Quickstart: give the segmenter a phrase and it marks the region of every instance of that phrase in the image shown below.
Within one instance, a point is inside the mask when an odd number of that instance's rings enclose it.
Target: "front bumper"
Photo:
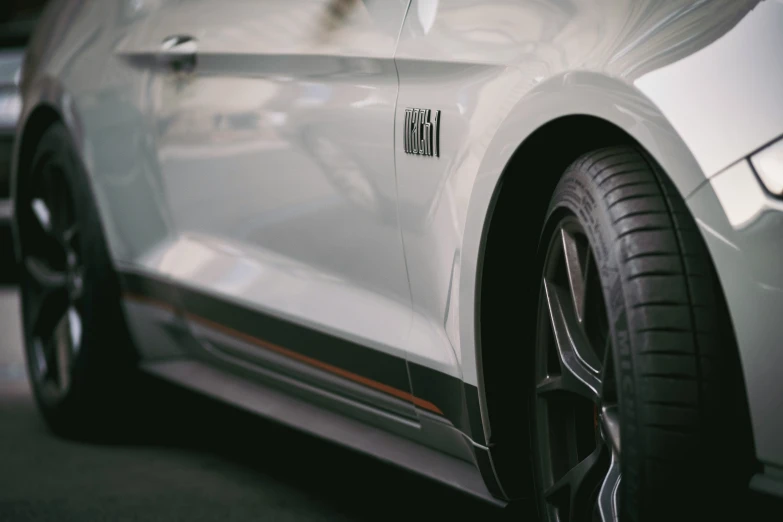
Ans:
[[[783,305],[783,200],[775,198],[763,189],[748,160],[742,160],[714,176],[688,198],[688,205],[698,224],[713,259],[726,297],[738,343],[740,356],[747,392],[756,453],[764,469],[783,469]],[[770,482],[754,479],[754,484]],[[778,489],[783,495],[783,487]]]

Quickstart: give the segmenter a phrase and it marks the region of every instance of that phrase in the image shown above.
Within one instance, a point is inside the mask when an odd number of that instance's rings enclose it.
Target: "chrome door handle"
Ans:
[[[161,45],[160,52],[161,60],[176,72],[190,72],[195,68],[197,60],[197,54],[198,48],[197,41],[194,37],[186,35],[174,35],[165,38]]]

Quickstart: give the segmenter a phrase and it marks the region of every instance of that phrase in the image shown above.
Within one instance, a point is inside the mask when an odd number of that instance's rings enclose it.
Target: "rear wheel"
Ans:
[[[119,285],[112,266],[96,210],[86,177],[75,154],[67,130],[60,124],[54,124],[44,134],[39,143],[28,175],[21,181],[16,213],[21,255],[21,291],[23,330],[30,381],[41,412],[52,429],[63,435],[83,437],[100,436],[112,428],[121,407],[119,400],[127,395],[134,362],[134,353],[130,345],[121,310]]]
[[[721,292],[707,252],[695,224],[672,185],[643,154],[628,146],[598,150],[577,160],[563,176],[552,199],[541,245],[542,270],[534,369],[533,418],[534,456],[540,512],[547,521],[683,520],[690,517],[703,517],[734,504],[747,478],[750,444],[745,428],[747,417],[741,406],[743,393],[734,343]]]

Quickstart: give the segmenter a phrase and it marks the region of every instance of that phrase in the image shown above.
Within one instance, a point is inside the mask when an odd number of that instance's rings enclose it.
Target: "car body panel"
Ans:
[[[153,267],[185,287],[202,290],[308,327],[337,335],[396,357],[401,362],[385,369],[408,390],[404,343],[410,323],[410,298],[395,205],[392,123],[398,83],[392,57],[408,0],[368,2],[343,14],[332,13],[327,2],[307,0],[273,2],[237,1],[227,10],[207,0],[180,0],[160,6],[148,40],[161,43],[169,36],[189,35],[197,45],[197,64],[192,72],[179,75],[158,59],[143,60],[142,54],[128,50],[129,63],[151,77],[147,91],[161,181],[174,237],[130,262]]]
[[[466,382],[477,384],[474,308],[477,269],[482,235],[494,191],[515,150],[538,128],[561,117],[578,114],[593,116],[617,125],[644,146],[672,177],[682,194],[687,195],[704,182],[706,175],[690,146],[713,128],[683,136],[671,124],[672,115],[662,112],[655,102],[684,84],[669,75],[658,79],[653,76],[674,61],[687,62],[733,27],[756,2],[703,2],[695,9],[690,2],[585,2],[503,1],[478,3],[470,1],[436,2],[413,0],[396,54],[401,84],[396,126],[402,127],[405,107],[424,107],[441,111],[441,158],[437,161],[405,154],[398,142],[397,155],[401,216],[415,309],[425,318],[413,322],[430,326],[438,334],[420,335],[425,339],[439,339],[441,360],[451,359]],[[724,161],[735,161],[749,151],[732,147]],[[726,63],[738,49],[716,50]],[[755,136],[759,146],[776,135],[768,133]],[[455,290],[461,295],[455,307],[449,301]],[[421,350],[411,348],[413,361]],[[701,110],[720,111],[714,105]]]
[[[779,373],[783,365],[783,353],[780,349],[780,342],[783,337],[783,324],[780,320],[780,313],[783,308],[783,270],[780,265],[783,254],[783,240],[780,233],[783,228],[783,201],[771,197],[764,193],[749,163],[743,160],[716,175],[689,198],[688,203],[696,218],[721,277],[741,353],[757,455],[763,463],[780,466],[783,462],[783,418],[780,413],[783,402],[783,382]]]
[[[91,179],[91,186],[102,220],[102,224],[112,257],[118,269],[148,268],[132,262],[143,253],[172,238],[171,221],[160,182],[160,171],[153,148],[150,122],[147,118],[149,75],[140,74],[122,58],[122,53],[135,49],[138,53],[150,50],[148,42],[157,5],[153,2],[85,2],[78,0],[50,2],[42,14],[26,51],[21,78],[21,90],[25,93],[14,158],[14,171],[18,168],[21,149],[24,145],[24,127],[44,109],[55,111],[70,133],[83,164]],[[191,343],[188,327],[181,313],[182,307],[175,289],[164,286],[169,280],[163,272],[148,269],[139,287],[146,292],[169,301],[171,309],[164,315],[142,307],[125,307],[131,334],[143,357],[155,358],[178,356],[183,353],[182,343]],[[12,188],[15,198],[20,179],[13,179]]]
[[[396,126],[404,126],[404,110],[410,106],[441,110],[440,159],[407,155],[399,142],[396,146],[401,218],[417,323],[426,331],[418,338],[439,341],[440,360],[451,360],[464,381],[481,387],[475,311],[482,241],[494,194],[507,165],[520,144],[545,124],[570,115],[588,115],[617,125],[646,149],[670,176],[684,198],[714,174],[783,133],[775,89],[763,84],[754,90],[753,108],[745,111],[742,76],[734,73],[737,57],[752,54],[751,48],[764,48],[759,59],[742,61],[749,76],[777,85],[782,69],[775,51],[765,43],[780,37],[773,21],[783,14],[780,2],[568,2],[432,2],[413,0],[396,54],[401,83]],[[435,366],[412,341],[410,360]],[[783,462],[783,454],[775,454],[772,461]],[[726,111],[725,99],[737,103]]]
[[[238,0],[215,7],[208,0],[94,2],[58,0],[48,9],[29,51],[21,84],[24,95],[20,132],[40,105],[53,106],[70,130],[91,179],[115,261],[120,269],[171,287],[164,292],[151,284],[127,283],[133,327],[139,345],[165,345],[147,338],[149,323],[177,331],[166,349],[145,349],[147,359],[189,357],[211,360],[204,347],[221,336],[195,320],[197,299],[210,298],[281,321],[405,362],[390,381],[404,393],[420,425],[434,413],[421,405],[435,404],[448,425],[471,440],[476,466],[491,440],[483,394],[476,308],[482,243],[495,193],[504,175],[537,176],[537,172],[507,169],[520,145],[549,123],[580,114],[610,123],[641,145],[670,176],[700,223],[729,301],[749,390],[757,450],[764,463],[783,465],[778,425],[762,421],[770,410],[761,385],[775,372],[758,361],[780,336],[766,315],[752,316],[741,303],[769,303],[779,282],[752,277],[711,228],[736,244],[744,241],[710,193],[710,178],[726,180],[723,171],[783,134],[783,105],[777,98],[783,78],[778,48],[783,7],[780,0],[516,0],[306,1],[261,3]],[[439,157],[406,155],[402,140],[406,108],[441,110]],[[168,35],[193,33],[199,42],[195,75],[166,72],[161,63],[160,45]],[[770,241],[752,244],[761,261],[780,246],[776,210],[765,213],[762,235]],[[172,307],[160,314],[141,302],[157,296]],[[334,19],[314,17],[330,5],[348,9]],[[285,349],[297,348],[297,338],[266,340]],[[277,175],[258,176],[257,166],[270,166]],[[481,476],[490,481],[495,471],[485,461]]]
[[[278,387],[266,386],[250,380],[238,381],[233,373],[195,361],[159,361],[147,365],[145,369],[153,374],[214,398],[221,400],[311,434],[368,454],[394,465],[400,466],[446,484],[456,489],[501,507],[507,504],[494,496],[475,469],[488,464],[485,450],[478,450],[478,457],[476,461],[467,462],[433,450],[411,441],[410,437],[400,436],[387,424],[381,429],[337,413],[332,409],[320,407],[317,400],[300,398],[288,390],[282,393]],[[425,430],[432,437],[431,430]]]

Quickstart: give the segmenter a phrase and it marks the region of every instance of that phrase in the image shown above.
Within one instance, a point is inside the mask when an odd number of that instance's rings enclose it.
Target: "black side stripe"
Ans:
[[[475,386],[465,383],[460,379],[415,363],[408,363],[413,394],[417,397],[438,405],[443,412],[443,416],[461,431],[469,436],[476,442],[482,444],[484,443],[484,433],[481,423],[478,390]]]
[[[416,407],[441,416],[478,443],[485,444],[480,414],[477,388],[457,378],[379,351],[246,308],[189,288],[174,287],[171,283],[131,272],[121,272],[121,279],[126,299],[154,306],[172,309],[177,301],[187,303],[187,318],[202,325],[349,380],[413,403]]]

